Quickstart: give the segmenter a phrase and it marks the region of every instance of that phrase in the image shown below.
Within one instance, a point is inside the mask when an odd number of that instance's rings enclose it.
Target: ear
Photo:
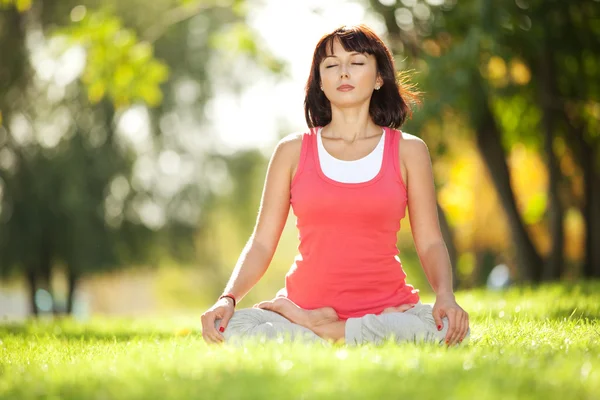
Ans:
[[[382,87],[384,82],[380,75],[378,75],[376,79],[376,86],[381,87]]]

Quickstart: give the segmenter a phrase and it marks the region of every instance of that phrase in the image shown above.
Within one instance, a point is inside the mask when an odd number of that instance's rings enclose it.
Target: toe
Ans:
[[[258,303],[257,307],[262,309],[266,309],[270,310],[272,307],[272,302],[268,301],[264,301],[259,303]]]

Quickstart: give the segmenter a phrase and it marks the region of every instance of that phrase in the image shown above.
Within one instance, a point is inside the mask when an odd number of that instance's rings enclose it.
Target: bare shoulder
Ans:
[[[399,151],[402,160],[412,161],[408,164],[420,163],[425,162],[429,163],[430,159],[429,150],[427,145],[424,140],[412,134],[400,131],[401,137],[399,143]]]
[[[287,159],[288,161],[295,160],[299,159],[302,143],[303,133],[291,133],[284,137],[279,140],[275,149],[275,154],[281,156],[281,158]]]
[[[279,140],[278,146],[286,149],[283,151],[292,151],[295,149],[300,150],[302,142],[303,133],[299,132],[294,132],[296,133],[291,133]]]
[[[302,145],[302,140],[304,133],[300,132],[294,132],[296,133],[291,133],[280,139],[276,147],[273,158],[277,158],[280,166],[285,166],[285,170],[289,171],[290,180],[294,176],[299,163]]]

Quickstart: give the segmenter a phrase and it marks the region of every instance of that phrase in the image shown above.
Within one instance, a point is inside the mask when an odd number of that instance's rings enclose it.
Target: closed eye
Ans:
[[[352,63],[352,65],[365,65],[365,63],[361,63],[357,62],[358,63]],[[326,69],[331,68],[336,66],[338,65],[330,65],[325,67]]]

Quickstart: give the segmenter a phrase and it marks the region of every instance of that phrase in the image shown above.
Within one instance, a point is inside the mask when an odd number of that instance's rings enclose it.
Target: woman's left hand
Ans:
[[[445,343],[449,346],[460,343],[465,337],[469,328],[469,319],[468,315],[456,302],[454,295],[452,293],[448,294],[437,295],[432,313],[438,329],[440,331],[443,327],[442,317],[447,317],[449,325],[445,339]]]

